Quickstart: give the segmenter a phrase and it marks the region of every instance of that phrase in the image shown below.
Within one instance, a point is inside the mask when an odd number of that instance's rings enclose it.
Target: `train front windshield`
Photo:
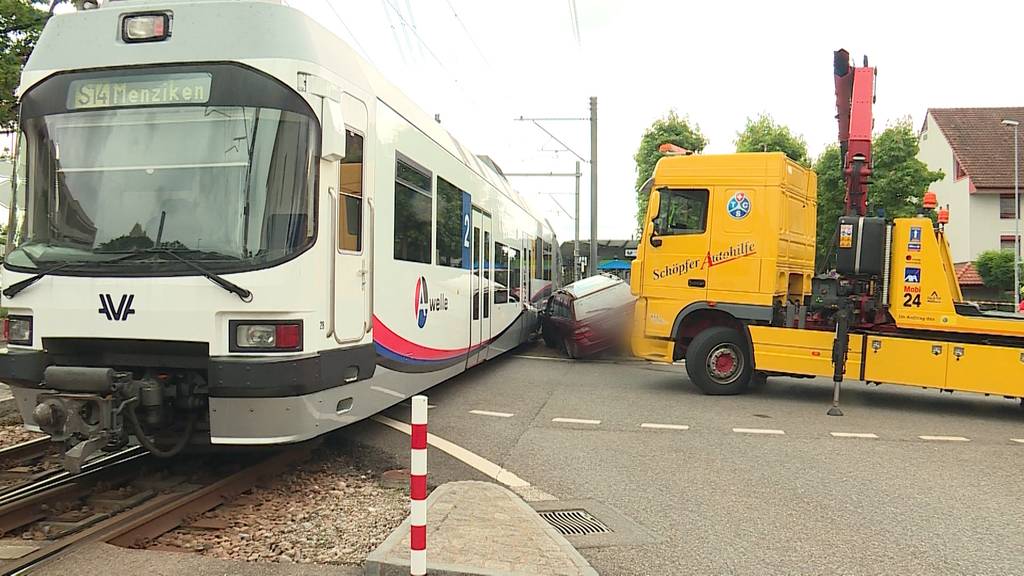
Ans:
[[[284,261],[311,245],[315,236],[315,162],[319,129],[299,96],[253,71],[223,65],[211,71],[151,71],[117,75],[56,77],[60,84],[34,98],[37,88],[27,94],[23,102],[19,159],[19,192],[12,218],[16,248],[7,257],[7,266],[36,270],[60,265],[71,274],[196,274],[178,258],[201,261],[203,267],[220,272],[251,270]],[[245,81],[256,81],[263,94],[249,92],[235,105],[229,101],[245,92]],[[218,91],[218,84],[236,83]]]

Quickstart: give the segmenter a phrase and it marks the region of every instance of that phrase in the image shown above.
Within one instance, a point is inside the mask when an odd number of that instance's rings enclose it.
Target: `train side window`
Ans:
[[[534,272],[533,277],[539,279],[543,279],[542,260],[539,255],[542,253],[542,240],[538,238],[534,240],[534,247],[532,253],[532,261],[533,265],[532,268]]]
[[[480,253],[480,227],[473,227],[472,261],[474,273],[479,279],[481,277],[480,270],[481,263],[479,255]],[[481,280],[477,279],[475,281],[479,287],[473,295],[473,320],[479,320],[480,316],[480,292],[482,291]]]
[[[543,275],[542,280],[552,280],[552,245],[548,242],[543,242]]]
[[[655,221],[655,231],[660,235],[695,235],[704,233],[706,228],[709,194],[708,190],[661,190],[661,205],[658,217]]]
[[[491,300],[490,296],[491,264],[491,253],[493,248],[491,244],[491,235],[486,229],[483,233],[483,249],[484,253],[483,272],[484,283],[483,314],[483,318],[488,318],[490,314],[490,306]]]
[[[519,278],[520,270],[518,250],[509,246],[495,242],[495,275],[494,304],[514,303],[519,301],[519,289],[520,283]]]
[[[339,205],[338,250],[358,252],[362,250],[362,211],[363,189],[363,136],[346,129],[346,140],[345,157],[341,160]]]
[[[532,271],[530,261],[531,263],[531,241],[527,238],[524,242],[523,246],[524,250],[523,252],[524,256],[523,267],[525,271],[524,286],[524,297],[521,299],[525,302],[531,302],[532,294]]]
[[[509,279],[508,290],[508,302],[518,302],[522,300],[521,287],[521,251],[514,248],[508,247],[508,259]]]
[[[415,166],[409,161],[399,158],[396,162],[394,233],[394,259],[430,264],[431,260],[432,220],[432,176],[426,171]]]
[[[462,211],[464,191],[438,176],[437,181],[438,204],[437,211],[437,226],[435,244],[437,255],[437,261],[439,265],[459,268],[463,267],[464,219],[468,220],[468,212],[465,216]]]

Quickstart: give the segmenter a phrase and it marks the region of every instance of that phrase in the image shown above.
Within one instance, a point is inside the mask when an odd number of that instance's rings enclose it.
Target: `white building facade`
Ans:
[[[949,205],[950,221],[946,229],[954,262],[973,262],[983,251],[1004,249],[1013,251],[1015,228],[1015,214],[1013,180],[1013,130],[1001,124],[1004,119],[1018,120],[1024,125],[1024,107],[1008,108],[960,108],[930,109],[920,131],[918,158],[932,170],[941,170],[945,177],[930,186],[941,206]],[[1019,147],[1024,153],[1024,141]]]

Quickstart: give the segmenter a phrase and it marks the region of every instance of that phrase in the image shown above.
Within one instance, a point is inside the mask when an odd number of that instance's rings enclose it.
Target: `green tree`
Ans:
[[[883,215],[888,218],[909,217],[917,213],[925,192],[931,183],[943,177],[942,171],[929,171],[927,166],[917,158],[918,142],[909,118],[891,125],[873,138],[873,173],[868,194],[868,215]],[[820,270],[824,260],[834,248],[833,242],[838,220],[845,210],[845,181],[842,173],[839,146],[831,145],[824,150],[814,163],[814,169],[818,176],[817,238],[816,264]]]
[[[36,43],[46,21],[57,2],[48,5],[49,11],[40,9],[36,6],[47,6],[48,2],[36,2],[32,0],[0,0],[0,132],[13,130],[17,116],[14,92],[19,81],[21,70]]]
[[[825,260],[830,252],[838,224],[838,220],[844,213],[845,184],[842,172],[840,150],[837,144],[828,145],[812,166],[817,175],[816,256],[816,269],[821,269]]]
[[[1014,258],[1012,252],[1000,250],[989,250],[978,255],[975,265],[986,287],[1006,291],[1011,291],[1013,287],[1014,273],[1013,274]]]
[[[924,163],[916,158],[919,151],[918,139],[910,120],[906,118],[888,127],[874,138],[873,144],[874,164],[872,180],[868,196],[868,214],[884,214],[887,218],[909,217],[917,213],[925,192],[930,184],[942,178],[944,173],[937,171],[930,171]]]
[[[691,125],[687,117],[680,117],[673,109],[665,116],[654,121],[650,127],[644,132],[638,149],[634,156],[637,169],[636,191],[637,189],[637,210],[636,217],[638,228],[642,230],[642,221],[647,211],[648,196],[642,189],[643,185],[652,175],[657,162],[663,155],[657,150],[663,143],[670,143],[698,153],[707,146],[708,140],[701,132],[699,126],[695,124]]]
[[[763,113],[756,119],[747,118],[746,125],[742,131],[737,133],[737,138],[735,142],[737,152],[748,152],[779,151],[783,152],[791,159],[805,166],[810,166],[806,142],[802,136],[793,135],[787,126],[775,123],[771,116]]]

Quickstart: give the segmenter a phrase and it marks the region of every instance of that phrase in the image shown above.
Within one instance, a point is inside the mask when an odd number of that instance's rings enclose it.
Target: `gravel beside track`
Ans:
[[[385,454],[366,447],[335,440],[317,451],[312,458],[284,476],[274,479],[183,527],[163,535],[154,542],[153,548],[165,550],[187,550],[218,558],[254,562],[288,562],[351,565],[363,564],[368,553],[378,546],[407,515],[408,490],[382,487],[379,479],[382,472],[401,466]]]
[[[21,424],[15,425],[0,425],[0,448],[4,448],[41,437],[43,434],[32,432],[25,430]]]

